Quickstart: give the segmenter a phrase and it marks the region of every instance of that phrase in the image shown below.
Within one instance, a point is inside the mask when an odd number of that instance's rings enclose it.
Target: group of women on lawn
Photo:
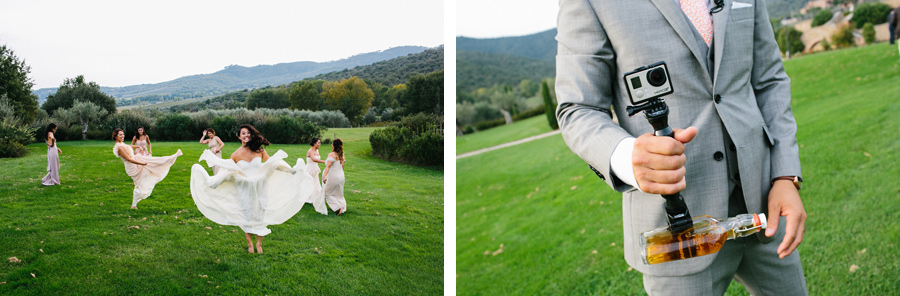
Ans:
[[[262,253],[262,238],[271,232],[266,226],[280,224],[291,218],[307,203],[311,203],[317,212],[327,216],[326,203],[338,216],[346,212],[346,201],[343,195],[344,175],[343,168],[345,161],[342,140],[336,139],[332,142],[333,150],[324,161],[319,155],[320,139],[312,138],[305,160],[298,158],[295,165],[291,166],[285,160],[288,156],[282,149],[271,155],[264,149],[271,143],[250,124],[240,125],[238,135],[241,145],[228,159],[222,159],[221,151],[224,147],[224,143],[211,128],[204,131],[199,143],[209,145],[200,157],[214,172],[210,176],[200,163],[192,166],[190,185],[191,195],[201,213],[217,224],[238,226],[244,231],[249,253]],[[115,142],[112,153],[123,161],[127,175],[131,177],[134,183],[132,209],[137,209],[138,202],[148,197],[156,184],[165,178],[170,168],[182,153],[180,149],[171,156],[153,157],[149,136],[139,126],[130,146],[125,143],[125,132],[118,128],[113,131],[112,137]],[[55,137],[56,125],[51,123],[45,133],[48,150],[48,173],[42,180],[43,185],[59,185],[59,155],[63,152],[57,147]],[[257,235],[257,242],[254,249],[251,235]],[[325,163],[324,172],[319,168],[318,163]],[[320,184],[319,177],[320,172],[322,176]]]

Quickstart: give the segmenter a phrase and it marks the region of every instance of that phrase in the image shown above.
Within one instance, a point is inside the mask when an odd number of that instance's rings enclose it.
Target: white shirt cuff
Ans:
[[[610,165],[613,172],[619,179],[627,184],[640,190],[635,179],[632,164],[632,155],[636,138],[632,137],[628,137],[620,141],[617,145],[611,156]]]

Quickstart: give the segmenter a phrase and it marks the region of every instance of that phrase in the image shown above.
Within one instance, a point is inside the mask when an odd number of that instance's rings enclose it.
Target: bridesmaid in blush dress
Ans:
[[[344,197],[344,189],[345,177],[343,169],[345,161],[343,151],[342,139],[335,139],[332,144],[333,146],[333,152],[329,153],[326,163],[326,167],[323,173],[324,190],[325,198],[329,206],[337,215],[341,215],[346,212],[346,201]]]
[[[224,147],[224,143],[219,137],[215,135],[215,129],[209,128],[204,131],[199,143],[208,145],[208,149],[217,157],[221,159],[222,156],[221,151]],[[213,166],[213,173],[214,175],[218,173],[219,167],[217,166]]]
[[[149,136],[145,132],[143,127],[139,126],[137,129],[136,134],[133,138],[130,145],[139,147],[135,149],[135,154],[145,156],[152,156],[152,148],[150,143]]]
[[[147,198],[151,193],[156,184],[164,179],[168,173],[170,168],[175,162],[178,156],[182,155],[180,148],[174,155],[161,157],[155,157],[135,155],[134,149],[138,146],[131,146],[123,143],[125,136],[123,129],[116,128],[112,135],[115,142],[113,153],[123,161],[126,173],[133,179],[134,184],[132,209],[137,209],[136,205],[140,201]]]
[[[313,193],[308,199],[307,203],[313,204],[316,211],[323,215],[327,215],[327,209],[324,197],[324,192],[319,177],[321,170],[316,163],[325,163],[325,161],[321,159],[318,150],[322,142],[317,138],[313,137],[310,143],[311,147],[306,154],[306,171],[313,179],[315,184]]]
[[[59,176],[59,154],[61,154],[61,150],[57,147],[56,143],[55,134],[57,127],[54,123],[50,123],[47,128],[45,133],[46,141],[48,148],[47,153],[48,163],[47,170],[48,172],[42,180],[42,185],[49,186],[56,185],[60,185]]]

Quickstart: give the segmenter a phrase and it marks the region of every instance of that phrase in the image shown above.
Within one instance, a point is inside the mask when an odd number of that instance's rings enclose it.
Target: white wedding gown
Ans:
[[[309,156],[307,159],[306,172],[313,178],[314,182],[314,190],[307,202],[313,205],[316,211],[323,215],[327,215],[327,209],[324,194],[323,187],[321,181],[319,177],[321,173],[321,169],[319,168],[317,163],[313,161]],[[318,157],[315,159],[319,159]]]
[[[236,163],[231,160],[218,158],[210,150],[205,150],[199,159],[211,167],[215,166],[219,167],[218,173],[210,177],[200,164],[193,164],[190,185],[193,199],[198,208],[204,216],[217,224],[239,226],[244,232],[264,236],[272,232],[265,226],[280,224],[286,221],[296,214],[308,200],[314,189],[314,182],[311,176],[306,173],[304,161],[298,158],[296,165],[292,167],[283,160],[288,155],[280,149],[263,164],[260,157],[254,158],[251,162],[241,161]]]
[[[152,192],[156,184],[164,179],[167,175],[171,167],[182,153],[179,148],[175,154],[170,156],[158,157],[145,156],[135,154],[133,148],[129,145],[122,143],[114,144],[113,153],[123,161],[126,172],[133,180],[135,187],[133,191],[133,201],[132,206],[136,206],[138,202],[148,197]],[[148,165],[140,165],[127,161],[125,157],[119,154],[119,146],[125,147],[125,151],[134,159],[140,162],[146,162]]]

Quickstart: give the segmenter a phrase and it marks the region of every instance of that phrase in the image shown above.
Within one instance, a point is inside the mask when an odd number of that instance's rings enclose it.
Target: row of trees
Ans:
[[[479,88],[471,92],[458,91],[456,106],[457,123],[466,133],[476,130],[481,130],[504,124],[510,123],[514,120],[547,113],[554,113],[556,105],[555,100],[554,80],[550,78],[537,82],[529,79],[525,79],[515,86],[505,85],[498,85],[488,88]]]
[[[819,41],[825,50],[849,47],[856,45],[854,30],[859,30],[866,44],[873,44],[876,40],[875,25],[885,23],[892,8],[888,5],[880,2],[864,3],[856,6],[849,24],[839,24],[830,37]],[[806,46],[801,40],[802,33],[791,26],[781,26],[777,20],[772,21],[775,30],[776,40],[782,53],[788,55],[802,52]],[[840,10],[823,9],[808,12],[813,15],[811,26],[815,27],[825,24],[837,14],[842,14]],[[842,4],[835,1],[834,5]]]
[[[252,91],[247,95],[245,103],[248,109],[265,108],[277,109],[284,108],[295,110],[336,110],[343,113],[353,125],[370,124],[372,119],[379,121],[395,119],[407,114],[413,114],[421,112],[436,114],[442,114],[443,89],[443,70],[425,74],[421,74],[410,77],[407,83],[387,86],[380,83],[354,77],[337,81],[313,80],[299,81],[286,86],[269,87]],[[385,117],[385,110],[392,110],[386,114],[391,117]]]

